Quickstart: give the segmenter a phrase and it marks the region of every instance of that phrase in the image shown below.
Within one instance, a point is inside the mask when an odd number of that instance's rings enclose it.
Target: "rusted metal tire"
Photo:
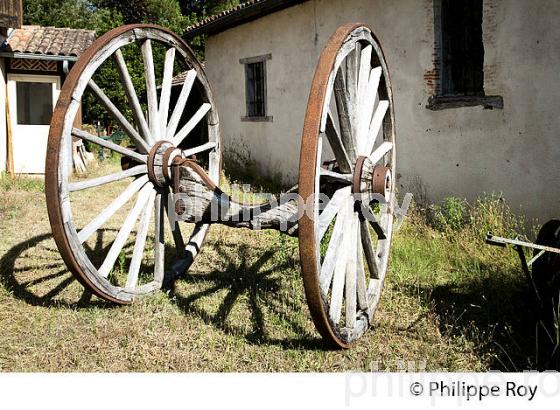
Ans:
[[[183,240],[179,228],[173,231],[177,257],[171,262],[166,255],[165,233],[168,186],[161,188],[154,178],[162,178],[161,154],[158,168],[147,170],[147,166],[158,167],[153,147],[164,141],[172,141],[164,145],[190,150],[191,155],[198,149],[207,157],[208,172],[214,181],[218,182],[221,169],[221,151],[218,113],[206,75],[188,45],[178,36],[166,29],[154,25],[139,24],[119,27],[103,35],[81,56],[66,79],[52,117],[47,150],[45,184],[48,213],[54,238],[61,255],[69,269],[84,286],[103,299],[120,304],[130,303],[133,299],[157,291],[165,282],[187,270],[198,254],[210,225],[196,225],[190,237]],[[141,213],[131,215],[135,208],[128,214],[133,222],[124,222],[119,232],[123,237],[131,226],[136,227],[136,239],[125,284],[109,278],[114,270],[110,263],[116,251],[122,253],[115,244],[104,256],[103,264],[99,265],[86,248],[87,234],[79,235],[82,222],[78,222],[70,197],[75,191],[84,189],[84,183],[74,180],[71,168],[72,138],[81,138],[103,146],[98,137],[73,129],[73,123],[86,87],[102,102],[103,90],[97,91],[91,80],[99,68],[112,58],[115,63],[133,115],[128,116],[105,101],[103,105],[134,143],[135,150],[122,147],[130,158],[122,172],[128,169],[131,184],[127,188],[137,190],[127,201],[137,196],[136,203]],[[132,44],[141,50],[145,76],[149,117],[145,116],[140,104],[134,105],[134,97],[126,87],[128,69],[120,50]],[[184,95],[185,105],[170,106],[171,80],[178,68],[189,70],[183,85],[192,80],[190,87],[182,86],[180,96]],[[187,129],[183,115],[190,117],[193,98],[202,103],[196,128],[208,141],[204,146],[192,142],[193,128]],[[165,50],[165,63],[160,98],[156,87],[152,47]],[[153,237],[154,247],[153,268],[151,274],[143,256],[146,242]],[[103,223],[90,225],[93,234],[104,231]],[[124,180],[119,172],[104,177],[115,181]],[[157,216],[149,215],[154,208]],[[125,120],[116,118],[122,113]],[[155,225],[151,235],[152,220]],[[100,181],[90,180],[92,184]]]
[[[543,305],[543,317],[548,318],[548,321],[552,321],[557,314],[559,308],[560,282],[560,255],[552,252],[546,252],[538,259],[533,263],[532,270],[533,279]],[[545,223],[540,230],[536,240],[536,244],[557,248],[560,248],[560,220],[554,219]],[[533,256],[537,256],[541,251],[535,250]]]
[[[349,24],[339,28],[329,40],[321,55],[312,83],[303,130],[299,174],[299,192],[307,208],[299,224],[300,259],[307,302],[315,325],[323,338],[336,348],[348,348],[369,328],[380,297],[387,268],[392,235],[393,215],[393,201],[379,208],[379,225],[363,218],[373,205],[370,201],[378,186],[393,200],[396,163],[394,109],[388,70],[380,45],[370,28],[362,24]],[[319,207],[318,194],[326,194],[330,199],[324,210]],[[322,169],[321,164],[333,164],[333,155],[337,164],[327,172]],[[367,73],[368,82],[362,85],[359,80],[367,78],[361,73]],[[378,83],[377,91],[372,93],[376,79]],[[373,225],[380,234],[372,233]],[[379,182],[380,175],[388,183]],[[379,236],[368,242],[375,235]]]

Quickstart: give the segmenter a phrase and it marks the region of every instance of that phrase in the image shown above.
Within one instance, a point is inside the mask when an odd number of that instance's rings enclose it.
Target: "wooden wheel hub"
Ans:
[[[387,200],[389,199],[392,188],[392,175],[390,167],[384,166],[375,166],[369,158],[364,156],[359,156],[354,167],[352,192],[354,193],[380,194]]]
[[[165,187],[170,185],[172,181],[172,175],[171,177],[170,167],[174,159],[178,157],[182,159],[182,151],[174,146],[171,142],[165,141],[160,141],[154,145],[148,154],[147,163],[148,176],[151,182],[160,187]]]

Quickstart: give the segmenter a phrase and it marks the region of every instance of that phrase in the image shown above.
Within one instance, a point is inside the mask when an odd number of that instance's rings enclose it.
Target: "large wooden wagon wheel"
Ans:
[[[392,235],[393,213],[392,201],[396,160],[394,122],[392,95],[387,66],[380,45],[369,28],[360,24],[351,24],[339,28],[329,41],[322,54],[314,76],[304,126],[300,162],[299,193],[308,203],[308,211],[300,221],[299,231],[301,263],[307,299],[315,325],[325,339],[340,347],[347,347],[362,335],[369,326],[379,301],[387,268]],[[322,194],[330,199],[323,210]],[[334,155],[336,162],[328,161]]]
[[[208,224],[198,224],[192,231],[190,238],[183,238],[179,224],[174,222],[172,232],[177,252],[170,254],[165,252],[165,231],[168,224],[166,175],[160,174],[168,168],[155,165],[176,156],[188,157],[195,155],[204,164],[211,180],[218,182],[221,164],[220,139],[218,117],[211,91],[203,69],[182,39],[169,31],[154,25],[129,25],[112,30],[101,37],[81,56],[66,80],[53,115],[49,137],[46,167],[46,191],[48,211],[55,241],[68,267],[82,283],[100,297],[118,303],[127,303],[137,296],[153,292],[161,287],[167,275],[186,270],[197,255],[207,232]],[[72,138],[85,140],[120,154],[124,157],[123,170],[88,180],[72,180]],[[92,93],[129,138],[132,145],[125,147],[73,127],[75,118],[86,90]],[[93,220],[82,221],[72,205],[72,195],[79,191],[91,189],[123,180],[129,180],[114,200],[106,205]],[[119,73],[120,85],[127,97],[128,107],[117,107],[107,94],[112,90],[103,90],[96,84],[95,75],[108,66],[114,67]],[[122,208],[131,203],[135,196],[135,201],[115,236],[111,246],[103,252],[91,252],[96,240],[109,234],[103,226]],[[159,98],[153,54],[157,51],[166,54]],[[180,70],[186,70],[175,107],[170,107],[173,76]],[[119,279],[114,271],[123,270],[123,250],[134,228],[136,236],[131,255],[126,256],[123,276]],[[144,76],[146,87],[145,96],[136,91],[131,78],[134,74]],[[124,55],[137,53],[142,55],[140,68],[125,60]],[[206,141],[192,137],[192,131],[202,124]],[[152,239],[151,258],[147,258],[146,241]],[[143,110],[140,100],[145,97],[147,104],[147,114]],[[184,118],[191,108],[193,113]],[[132,114],[125,116],[125,109]]]
[[[252,206],[235,202],[217,187],[221,162],[220,137],[217,112],[204,71],[183,41],[165,29],[145,25],[125,26],[103,35],[79,60],[65,83],[53,117],[48,147],[46,185],[48,209],[55,240],[67,265],[83,284],[104,299],[123,304],[159,289],[163,283],[186,271],[198,253],[210,224],[219,223],[238,228],[274,229],[299,238],[301,262],[307,301],[317,329],[328,342],[339,347],[347,348],[368,329],[379,300],[387,268],[392,235],[395,162],[395,140],[392,96],[387,67],[380,46],[369,28],[359,23],[340,27],[329,41],[322,54],[313,80],[302,137],[298,199],[291,190],[288,200]],[[72,138],[82,139],[117,152],[125,157],[122,170],[87,180],[74,180],[71,171]],[[130,138],[131,146],[118,145],[72,127],[86,88],[91,91]],[[123,190],[91,220],[80,219],[72,201],[72,194],[116,184]],[[128,119],[95,82],[95,73],[113,59],[119,74],[132,118]],[[147,116],[143,111],[121,50],[137,44],[142,56],[147,98]],[[187,69],[175,107],[169,107],[176,56],[183,60]],[[153,43],[164,44],[165,58],[159,98],[153,56]],[[109,246],[98,240],[108,233],[107,222],[128,203],[129,209],[120,216],[124,219]],[[165,225],[170,225],[176,250],[170,255],[165,245]],[[188,242],[184,241],[177,219],[185,220],[192,231]],[[136,237],[127,249],[126,243],[130,235]],[[153,247],[146,246],[152,237]]]

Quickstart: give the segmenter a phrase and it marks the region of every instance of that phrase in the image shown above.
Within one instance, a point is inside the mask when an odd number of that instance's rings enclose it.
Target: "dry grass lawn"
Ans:
[[[306,305],[299,267],[297,240],[271,231],[254,232],[214,226],[202,252],[189,272],[177,281],[173,288],[138,301],[128,307],[116,307],[90,296],[68,273],[51,237],[41,180],[2,178],[0,189],[0,371],[93,371],[116,372],[130,371],[181,372],[236,371],[339,371],[380,369],[399,370],[406,361],[433,371],[484,371],[489,369],[518,370],[534,367],[536,361],[534,343],[535,325],[531,311],[530,295],[513,252],[488,247],[466,231],[452,237],[429,227],[418,217],[411,218],[395,236],[387,284],[373,327],[352,350],[338,351],[326,349],[314,328]],[[80,207],[94,211],[96,202],[113,197],[118,187],[112,187],[74,199]]]

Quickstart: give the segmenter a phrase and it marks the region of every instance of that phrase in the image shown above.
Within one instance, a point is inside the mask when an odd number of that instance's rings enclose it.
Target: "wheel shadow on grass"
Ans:
[[[218,329],[228,335],[241,337],[251,344],[258,345],[273,345],[285,348],[298,348],[312,350],[324,350],[325,346],[321,339],[305,328],[306,316],[303,320],[300,312],[307,312],[307,307],[293,295],[280,292],[281,288],[286,285],[281,275],[290,275],[290,262],[274,263],[275,248],[264,251],[256,260],[251,255],[251,246],[239,243],[233,247],[216,244],[212,247],[217,256],[214,261],[219,268],[204,273],[189,272],[180,277],[172,287],[170,295],[175,304],[188,315],[196,315],[206,323]],[[282,327],[285,333],[291,333],[298,336],[282,338],[277,336],[278,330],[273,331],[269,329],[273,324]]]
[[[12,247],[0,258],[0,284],[15,297],[33,306],[52,307],[80,308],[93,306],[108,308],[114,306],[99,299],[93,299],[91,292],[83,288],[68,270],[54,243],[52,233],[35,236]]]
[[[498,271],[495,267],[481,264],[479,279],[466,275],[460,282],[434,286],[403,286],[408,296],[421,297],[436,316],[440,332],[453,340],[465,340],[474,347],[476,354],[485,360],[490,369],[505,371],[543,370],[551,368],[550,359],[550,344],[543,340],[544,333],[539,329],[541,341],[537,337],[537,328],[541,328],[539,310],[535,297],[524,278],[521,270]],[[416,323],[412,323],[410,327],[414,327]]]

